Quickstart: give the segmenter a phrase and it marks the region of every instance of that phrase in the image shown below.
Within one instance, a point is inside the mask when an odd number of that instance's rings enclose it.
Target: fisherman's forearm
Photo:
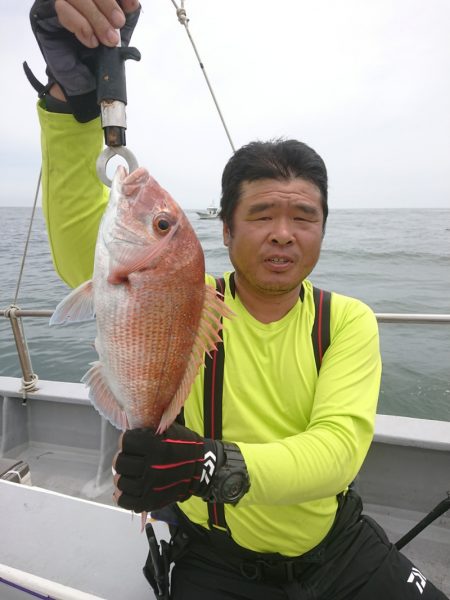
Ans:
[[[94,261],[94,253],[99,223],[107,202],[107,191],[97,177],[95,164],[102,147],[102,132],[99,119],[84,123],[79,123],[69,114],[60,114],[47,111],[43,101],[37,106],[41,127],[42,167],[42,203],[54,265],[58,274],[69,286],[74,287],[91,278]]]
[[[50,96],[59,100],[63,102],[66,102],[66,98],[59,84],[55,83],[56,84],[53,84],[49,91]]]
[[[342,423],[337,423],[282,440],[263,444],[238,444],[246,463],[252,484],[249,494],[242,501],[242,505],[252,504],[293,505],[335,496],[346,489],[358,472],[371,440],[370,424],[366,424],[366,435],[356,436],[349,433],[352,427],[349,423],[352,419],[342,419]]]

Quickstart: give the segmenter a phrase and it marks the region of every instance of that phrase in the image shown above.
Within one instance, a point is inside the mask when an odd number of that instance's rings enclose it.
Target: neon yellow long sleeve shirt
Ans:
[[[96,160],[102,149],[102,131],[99,118],[84,124],[78,123],[72,115],[47,112],[42,105],[38,105],[38,111],[41,127],[42,169],[42,205],[54,267],[61,279],[71,287],[76,287],[92,277],[96,240],[100,221],[107,203],[109,190],[101,183],[96,174]]]

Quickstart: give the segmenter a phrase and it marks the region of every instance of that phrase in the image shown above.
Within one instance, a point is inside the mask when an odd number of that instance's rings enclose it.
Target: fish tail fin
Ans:
[[[186,370],[180,385],[176,393],[162,415],[157,431],[158,434],[163,433],[171,424],[179,413],[189,393],[200,366],[204,363],[204,353],[210,354],[210,352],[216,349],[216,345],[221,339],[218,332],[222,329],[222,318],[233,318],[234,314],[217,294],[216,290],[211,285],[205,284],[204,302],[197,333]]]
[[[95,360],[92,364],[91,369],[84,375],[81,381],[89,387],[89,398],[92,403],[98,412],[120,430],[124,430],[129,429],[129,424],[127,416],[125,412],[119,404],[116,398],[108,385],[106,377],[104,373],[104,368],[101,362]]]

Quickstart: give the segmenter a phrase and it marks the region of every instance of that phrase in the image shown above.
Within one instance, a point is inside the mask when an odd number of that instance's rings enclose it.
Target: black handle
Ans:
[[[105,101],[120,101],[127,105],[125,67],[125,62],[127,59],[140,60],[141,56],[140,52],[134,47],[108,47],[103,45],[98,49],[97,64],[97,100],[99,104]]]
[[[450,496],[441,502],[427,515],[417,524],[399,540],[395,544],[396,548],[400,550],[402,548],[407,544],[431,523],[447,511],[450,510]]]

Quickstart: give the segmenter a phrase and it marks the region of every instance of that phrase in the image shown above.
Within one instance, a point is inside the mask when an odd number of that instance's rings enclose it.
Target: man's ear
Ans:
[[[223,240],[224,246],[228,247],[230,242],[231,234],[228,225],[225,223],[223,223]]]

